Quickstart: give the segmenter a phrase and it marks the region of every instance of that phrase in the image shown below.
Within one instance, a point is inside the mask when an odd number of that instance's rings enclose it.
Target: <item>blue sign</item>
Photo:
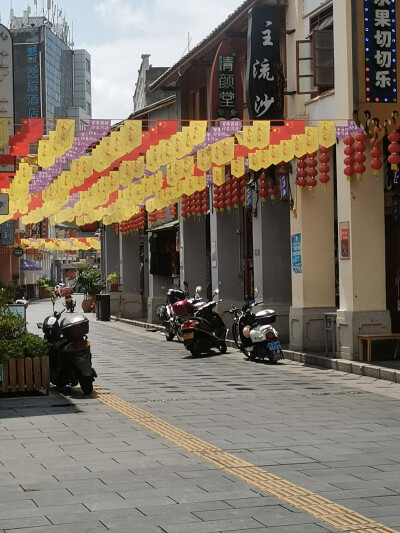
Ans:
[[[301,243],[301,233],[297,233],[292,235],[291,239],[292,253],[292,269],[295,274],[299,274],[302,273],[302,266]]]

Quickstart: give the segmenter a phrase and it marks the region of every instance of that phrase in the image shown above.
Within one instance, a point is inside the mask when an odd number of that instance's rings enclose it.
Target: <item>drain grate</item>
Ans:
[[[343,532],[362,533],[398,533],[397,531],[372,520],[275,475],[268,472],[217,447],[181,430],[157,417],[123,400],[95,385],[95,395],[99,401],[126,416],[135,422],[150,430],[183,449],[217,467],[238,479],[262,491],[267,493],[305,513]]]

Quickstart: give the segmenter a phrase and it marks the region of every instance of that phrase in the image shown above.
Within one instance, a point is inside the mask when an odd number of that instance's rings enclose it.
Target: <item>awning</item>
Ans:
[[[22,270],[33,271],[42,270],[42,267],[40,266],[36,263],[30,260],[24,259],[20,259],[20,269]]]
[[[146,232],[150,233],[151,232],[156,232],[168,230],[177,229],[179,226],[179,221],[177,220],[172,220],[174,221],[167,222],[154,227],[152,226],[153,227],[147,229]]]

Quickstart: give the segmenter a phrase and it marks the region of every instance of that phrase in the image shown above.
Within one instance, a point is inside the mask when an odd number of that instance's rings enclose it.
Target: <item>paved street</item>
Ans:
[[[0,531],[18,533],[165,532],[170,533],[225,532],[318,533],[342,531],[379,533],[400,531],[400,384],[306,365],[287,360],[277,365],[249,362],[236,350],[230,347],[227,354],[193,359],[180,343],[166,341],[162,333],[115,321],[100,322],[90,313],[90,334],[94,365],[98,373],[95,396],[87,397],[77,388],[62,395],[52,390],[49,395],[0,398]],[[28,330],[38,334],[36,323],[52,312],[51,302],[35,300],[27,309]]]

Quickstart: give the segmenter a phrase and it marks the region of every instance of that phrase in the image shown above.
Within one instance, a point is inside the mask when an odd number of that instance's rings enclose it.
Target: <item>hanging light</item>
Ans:
[[[400,162],[400,156],[399,154],[400,150],[400,146],[398,142],[400,139],[400,135],[395,129],[388,135],[388,139],[390,142],[388,149],[391,155],[388,157],[388,161],[391,165],[392,170],[396,171]]]
[[[344,150],[345,157],[344,162],[345,166],[344,173],[349,181],[355,172],[354,165],[354,151],[353,144],[355,143],[355,139],[350,134],[342,140],[346,147]]]
[[[381,169],[383,164],[382,159],[382,152],[381,148],[382,144],[382,140],[378,140],[372,139],[371,140],[373,143],[370,152],[371,162],[370,164],[374,175],[379,175],[379,170]]]
[[[306,178],[307,176],[307,171],[305,170],[307,166],[306,159],[306,154],[298,158],[297,163],[297,174],[296,185],[300,187],[302,191],[307,184]]]
[[[267,192],[268,187],[267,182],[267,177],[263,169],[262,171],[259,178],[259,195],[262,202],[265,202],[268,195],[268,190]]]
[[[330,170],[328,164],[330,160],[329,152],[329,148],[323,147],[325,146],[320,146],[319,149],[320,154],[319,161],[321,165],[319,168],[320,175],[318,180],[322,183],[325,193],[326,191],[327,183],[331,180],[328,174]]]
[[[366,159],[366,157],[364,154],[366,147],[365,141],[367,137],[364,132],[360,132],[355,135],[355,140],[356,142],[354,146],[354,151],[357,153],[354,157],[355,163],[354,168],[355,174],[356,172],[357,179],[362,180],[362,175],[366,172],[366,168],[364,164]]]
[[[315,158],[317,154],[316,152],[311,152],[313,153],[308,154],[307,165],[307,185],[309,189],[310,192],[313,192],[317,184],[317,180],[315,178],[318,172],[317,171],[315,167],[317,166],[317,162]]]

